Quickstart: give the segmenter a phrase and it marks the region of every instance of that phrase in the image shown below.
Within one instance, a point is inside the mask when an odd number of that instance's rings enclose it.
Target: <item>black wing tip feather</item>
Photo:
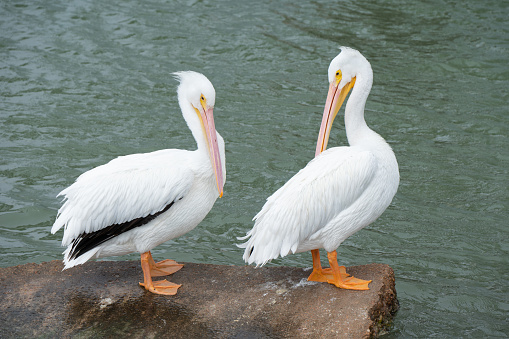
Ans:
[[[145,217],[138,218],[119,224],[114,224],[97,231],[90,233],[83,233],[75,239],[73,240],[71,249],[68,256],[70,261],[71,260],[75,259],[103,243],[117,236],[133,229],[144,225],[153,220],[163,213],[169,210],[174,203],[174,201],[167,205],[160,211]]]

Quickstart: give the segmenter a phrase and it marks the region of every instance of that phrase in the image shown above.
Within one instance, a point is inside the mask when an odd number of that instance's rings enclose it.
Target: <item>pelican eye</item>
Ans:
[[[204,95],[202,94],[201,93],[200,99],[200,103],[203,108],[204,109],[206,110],[207,105],[207,101]]]
[[[335,83],[337,87],[342,78],[342,71],[339,69],[338,69],[335,74]]]

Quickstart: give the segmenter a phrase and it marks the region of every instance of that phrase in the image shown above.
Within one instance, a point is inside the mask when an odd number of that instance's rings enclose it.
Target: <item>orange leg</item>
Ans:
[[[161,269],[157,266],[161,263],[155,263],[150,252],[141,253],[141,264],[144,276],[144,283],[138,283],[142,286],[149,291],[153,293],[167,295],[176,295],[178,288],[182,285],[172,283],[166,280],[156,281],[152,281],[152,276],[159,276],[152,273],[152,268]],[[161,273],[156,271],[155,274],[159,274]],[[180,266],[176,271],[181,268]]]
[[[347,273],[344,266],[339,266],[337,262],[337,251],[328,252],[328,256],[330,268],[322,269],[320,259],[319,249],[316,249],[311,251],[313,259],[313,271],[308,278],[308,281],[326,282],[333,284],[338,287],[346,289],[365,290],[369,290],[368,285],[372,280],[366,281],[352,277]]]
[[[318,249],[316,249],[311,251],[313,262],[313,270],[307,280],[310,281],[323,282],[327,282],[328,280],[326,275],[322,268],[320,260],[320,254]]]
[[[328,252],[328,258],[330,266],[332,271],[333,277],[327,281],[327,282],[344,289],[361,290],[369,290],[368,286],[371,280],[365,280],[359,279],[352,277],[347,277],[345,278],[344,274],[346,271],[344,266],[339,267],[337,260],[337,251]]]
[[[309,277],[308,276],[308,281],[327,282],[333,278],[333,272],[331,268],[322,268],[320,258],[320,254],[318,249],[316,249],[311,251],[313,259],[313,271]],[[344,266],[340,266],[340,273],[343,279],[345,279],[350,276],[345,270]]]

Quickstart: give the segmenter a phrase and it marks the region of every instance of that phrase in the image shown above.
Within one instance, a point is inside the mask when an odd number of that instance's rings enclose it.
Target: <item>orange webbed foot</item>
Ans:
[[[347,273],[345,266],[339,266],[337,262],[337,251],[328,252],[328,256],[330,267],[322,269],[319,257],[319,250],[312,250],[313,262],[313,270],[307,281],[326,282],[332,284],[339,288],[355,290],[369,290],[368,286],[371,280],[364,280],[356,278]]]
[[[352,277],[347,278],[343,280],[344,279],[328,279],[327,282],[336,286],[337,287],[345,289],[356,290],[369,290],[369,286],[368,285],[373,281],[371,280],[364,280]]]
[[[331,268],[324,268],[320,271],[314,269],[313,271],[308,278],[308,281],[325,282],[329,282],[330,280],[334,280],[334,276],[333,271]],[[342,279],[345,280],[349,279],[350,275],[350,274],[346,273],[346,270],[344,266],[340,266],[340,274]],[[354,279],[359,280],[361,279],[357,279],[352,277]]]
[[[181,285],[170,282],[166,280],[157,281],[153,281],[152,277],[168,275],[174,273],[184,267],[173,260],[164,260],[158,263],[155,263],[151,255],[150,251],[141,254],[141,262],[144,278],[144,282],[139,284],[147,290],[155,294],[170,295],[175,295],[178,289]]]
[[[328,252],[328,257],[331,268],[330,268],[332,276],[327,282],[334,285],[339,288],[355,290],[369,290],[368,286],[371,280],[364,280],[356,278],[347,274],[344,266],[339,266],[337,262],[337,255],[336,250],[332,252]]]
[[[139,283],[140,285],[149,291],[156,294],[167,295],[173,295],[177,294],[178,288],[182,286],[181,285],[170,282],[166,280],[163,280],[159,281],[152,281],[152,286],[148,286],[148,288],[146,283]]]
[[[151,269],[151,276],[154,277],[164,276],[172,274],[178,271],[184,266],[183,264],[179,264],[175,261],[170,259],[167,259],[153,264],[150,269]]]
[[[328,276],[328,274],[327,269],[322,269],[322,267],[320,261],[320,256],[319,251],[320,250],[316,249],[311,251],[313,260],[313,270],[307,280],[309,281],[322,282],[328,282],[326,281],[332,277],[333,276]]]
[[[306,279],[309,281],[322,282],[326,282],[328,281],[328,277],[322,272],[324,271],[313,270],[309,277]]]

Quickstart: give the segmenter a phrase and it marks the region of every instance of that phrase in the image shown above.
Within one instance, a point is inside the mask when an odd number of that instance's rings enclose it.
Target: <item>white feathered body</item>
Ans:
[[[180,236],[194,229],[206,216],[219,196],[211,163],[207,153],[199,150],[193,151],[169,149],[150,153],[122,156],[82,174],[74,183],[59,194],[64,197],[64,205],[59,209],[58,216],[52,228],[52,234],[64,226],[63,246],[67,246],[64,256],[65,269],[94,258],[122,255],[135,252],[143,253],[166,241]],[[114,237],[75,259],[70,259],[68,255],[74,240],[82,234],[95,232],[111,225],[124,223],[135,219],[149,216],[161,211],[172,202],[172,206],[166,211],[147,223]],[[217,134],[221,158],[224,159],[224,140]],[[226,172],[223,164],[223,181]]]
[[[188,71],[173,73],[181,81],[177,90],[180,107],[184,118],[193,135],[197,145],[197,150],[193,151],[170,149],[141,154],[122,156],[82,174],[74,183],[59,194],[64,200],[51,231],[54,234],[64,226],[62,245],[68,247],[64,252],[64,263],[66,268],[81,264],[93,258],[122,255],[135,252],[144,253],[164,242],[182,235],[192,230],[204,219],[223,190],[224,182],[226,178],[224,141],[214,128],[213,109],[215,102],[215,90],[212,84],[203,74]]]
[[[389,145],[384,142],[377,151],[363,145],[347,147],[338,147],[327,150],[311,161],[282,187],[269,197],[261,210],[255,217],[255,225],[247,235],[250,239],[240,247],[247,248],[243,257],[246,262],[261,265],[279,256],[283,257],[291,253],[297,253],[322,248],[329,252],[335,251],[345,239],[376,220],[389,205],[397,190],[399,178],[397,161]],[[373,132],[372,138],[382,138]]]
[[[350,146],[332,148],[321,153],[271,196],[267,200],[260,212],[254,217],[255,223],[253,227],[242,240],[249,239],[239,247],[245,248],[243,259],[248,263],[262,265],[279,256],[323,248],[328,252],[334,252],[344,240],[377,219],[391,203],[399,184],[399,173],[397,160],[391,148],[381,136],[369,128],[364,119],[364,107],[372,85],[373,75],[369,62],[357,51],[344,47],[341,53],[332,61],[328,72],[330,91],[325,106],[323,123],[332,124],[334,118],[329,115],[332,110],[329,99],[353,83],[353,89],[345,107],[345,127],[348,140]]]

